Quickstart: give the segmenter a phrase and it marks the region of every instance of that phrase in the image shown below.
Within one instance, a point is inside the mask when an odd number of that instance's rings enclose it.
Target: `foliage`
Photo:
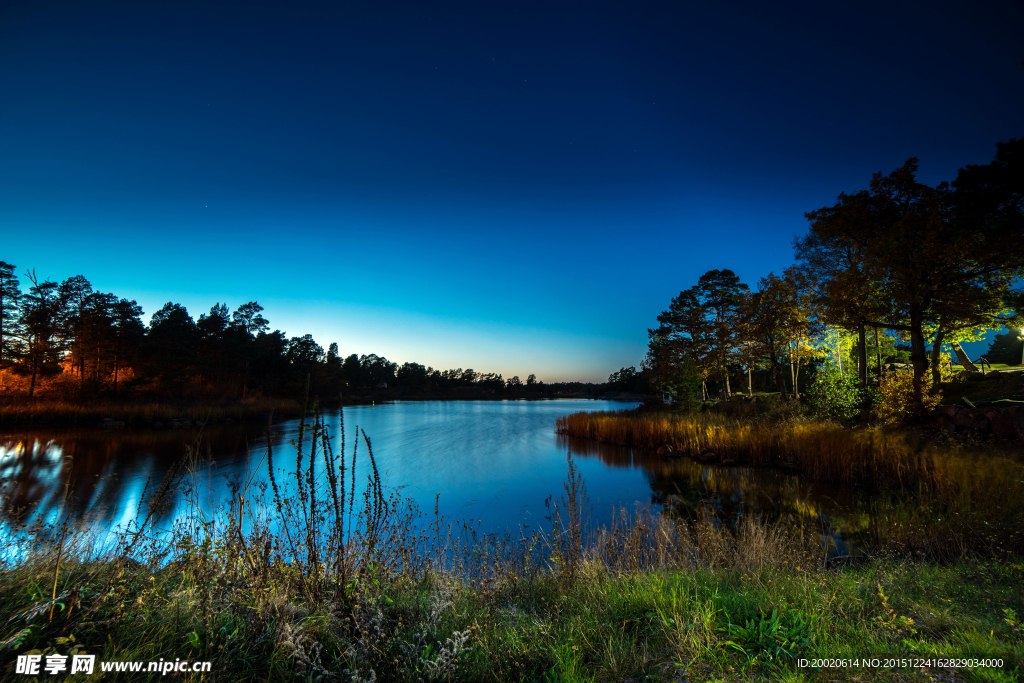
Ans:
[[[841,374],[837,366],[828,364],[818,370],[807,391],[808,404],[816,415],[825,418],[839,420],[849,420],[858,415],[862,398],[862,392],[853,376]]]
[[[15,266],[0,260],[0,369],[17,358],[17,340],[20,335],[19,304],[21,293]]]
[[[926,375],[923,379],[924,397],[920,402],[915,398],[914,377],[913,372],[898,370],[883,374],[880,381],[874,404],[874,409],[880,419],[887,424],[900,424],[912,417],[937,406],[941,401],[941,390],[932,387],[931,375]]]
[[[1020,178],[1024,164],[1024,140],[999,144],[996,161],[987,166],[962,168],[952,189],[945,183],[932,187],[916,182],[917,160],[913,158],[887,176],[875,173],[868,189],[852,195],[841,194],[836,204],[808,213],[810,233],[796,241],[796,253],[810,282],[814,282],[826,321],[848,329],[878,326],[907,333],[910,338],[916,402],[925,402],[924,376],[930,366],[938,373],[937,357],[945,334],[965,329],[996,326],[1006,321],[1006,296],[1024,264],[1024,251],[1004,247],[1024,241],[1024,203],[1021,199]],[[935,324],[931,364],[925,348],[925,325]]]
[[[725,629],[728,639],[724,644],[744,654],[750,663],[756,665],[762,664],[773,667],[792,665],[796,658],[805,655],[812,645],[807,624],[799,613],[791,613],[781,619],[777,610],[772,610],[770,617],[762,613],[757,617],[747,620],[743,626],[729,622]]]
[[[671,301],[669,308],[658,316],[659,328],[648,330],[649,342],[649,365],[663,370],[687,362],[695,367],[702,381],[721,378],[728,384],[728,366],[736,360],[738,308],[743,294],[748,289],[730,269],[709,271],[700,277],[697,284],[682,292]]]
[[[607,382],[607,387],[609,391],[631,392],[636,393],[644,393],[647,389],[647,382],[642,372],[638,372],[635,367],[622,367],[620,370],[609,375]]]
[[[785,356],[790,353],[792,343],[803,349],[802,341],[809,336],[808,321],[805,306],[794,271],[789,270],[781,278],[772,273],[758,282],[758,291],[744,295],[739,311],[739,321],[740,333],[747,345],[748,353],[755,357],[766,358],[782,397],[788,397],[782,366]]]

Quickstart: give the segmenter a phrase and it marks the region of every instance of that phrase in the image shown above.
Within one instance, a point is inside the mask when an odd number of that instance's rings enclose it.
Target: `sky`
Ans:
[[[639,366],[658,313],[708,269],[732,268],[748,285],[793,263],[792,239],[806,230],[805,214],[918,157],[921,182],[950,181],[964,164],[990,162],[997,142],[1024,135],[1024,7],[1013,2],[682,3],[678,2],[278,2],[6,2],[0,3],[0,259],[57,281],[81,273],[98,289],[139,301],[148,317],[167,301],[183,303],[196,318],[217,302],[259,301],[274,328],[339,345],[342,355],[376,353],[395,361],[563,381],[602,381],[622,366]]]

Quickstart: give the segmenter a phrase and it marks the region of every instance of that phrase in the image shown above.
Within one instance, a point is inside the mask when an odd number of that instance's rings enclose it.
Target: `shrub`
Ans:
[[[874,403],[875,412],[885,424],[899,424],[915,414],[932,409],[941,402],[941,392],[933,388],[931,373],[926,373],[922,379],[922,388],[923,400],[921,405],[917,404],[914,391],[914,376],[912,371],[900,370],[883,374]]]
[[[828,365],[818,371],[807,391],[808,401],[811,410],[817,415],[821,417],[839,420],[846,420],[855,417],[858,413],[862,395],[861,390],[857,387],[855,378],[841,374],[834,366]]]

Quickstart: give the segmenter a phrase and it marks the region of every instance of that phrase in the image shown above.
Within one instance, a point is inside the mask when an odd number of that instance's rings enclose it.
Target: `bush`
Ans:
[[[812,411],[820,417],[839,420],[846,420],[857,416],[862,398],[862,394],[854,377],[841,374],[834,366],[828,365],[818,371],[807,391],[808,403]]]
[[[932,409],[941,402],[941,392],[932,388],[932,377],[930,372],[926,373],[922,380],[923,387],[923,402],[920,406],[916,403],[913,383],[914,377],[913,372],[908,370],[901,370],[883,374],[874,403],[875,412],[885,424],[899,424],[915,414]]]

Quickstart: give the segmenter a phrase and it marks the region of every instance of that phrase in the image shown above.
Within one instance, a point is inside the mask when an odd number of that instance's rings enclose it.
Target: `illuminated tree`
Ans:
[[[799,291],[795,283],[770,273],[767,277],[759,279],[757,291],[744,294],[739,307],[739,329],[742,338],[753,355],[767,359],[782,398],[787,400],[788,394],[782,369],[782,361],[788,352],[790,343],[805,333],[807,323],[802,313]]]
[[[806,214],[811,223],[808,235],[795,241],[796,253],[817,289],[826,321],[841,325],[874,326],[906,332],[910,337],[915,393],[919,405],[923,405],[923,378],[930,365],[924,326],[933,323],[951,328],[976,320],[1007,292],[1024,264],[1024,250],[1006,246],[1021,244],[1024,236],[1019,187],[1014,190],[1024,158],[1016,141],[1010,141],[1010,152],[1001,144],[999,168],[969,167],[960,170],[955,193],[945,183],[932,187],[916,182],[917,160],[913,158],[887,176],[875,173],[869,189],[853,195],[840,195],[838,204]],[[867,347],[861,333],[861,354]],[[867,369],[862,356],[861,369]]]

